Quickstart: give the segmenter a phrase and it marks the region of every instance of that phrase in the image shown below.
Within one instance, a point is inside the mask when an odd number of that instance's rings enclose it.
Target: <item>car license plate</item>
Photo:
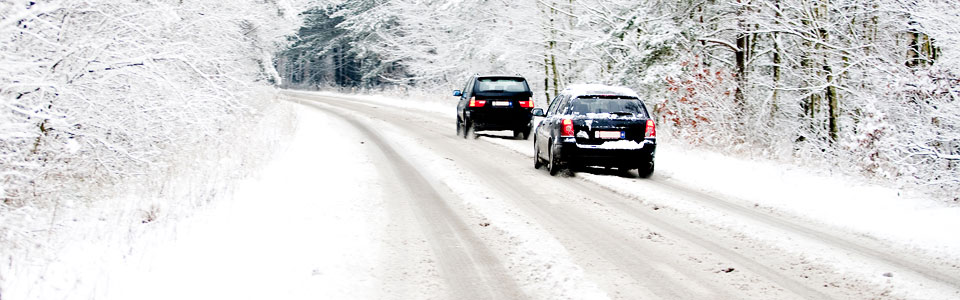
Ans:
[[[512,106],[512,102],[508,101],[493,101],[492,104],[492,106],[504,107],[508,107]]]
[[[623,132],[621,131],[596,131],[595,133],[595,137],[601,139],[622,139],[623,137]]]

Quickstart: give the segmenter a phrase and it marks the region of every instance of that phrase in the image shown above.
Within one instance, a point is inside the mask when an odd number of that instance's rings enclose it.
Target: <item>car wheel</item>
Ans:
[[[617,171],[621,176],[628,175],[629,175],[629,173],[633,168],[625,166],[619,166],[618,168],[617,166]]]
[[[524,130],[521,130],[521,139],[526,140],[528,140],[532,132],[532,127],[528,127]]]
[[[548,152],[548,157],[547,168],[550,174],[550,175],[554,176],[558,174],[560,170],[558,159],[554,153],[553,151],[553,147],[549,145]]]
[[[655,162],[651,161],[641,165],[641,166],[638,170],[639,177],[644,178],[650,178],[652,175],[654,171],[655,167]]]
[[[462,126],[461,133],[463,138],[465,139],[469,136],[472,131],[471,125],[468,120],[464,120]]]
[[[515,130],[514,129],[513,134],[514,139],[523,139],[523,134],[521,130]]]
[[[462,120],[459,118],[458,117],[456,126],[457,132],[456,136],[462,136],[463,134],[463,127]]]
[[[534,140],[534,168],[536,169],[540,169],[543,165],[542,161],[540,158],[540,153],[539,148],[537,145],[536,140]]]
[[[475,139],[479,139],[479,135],[476,130],[476,126],[472,124],[469,125],[466,130],[468,132],[465,134],[465,138],[468,137]]]

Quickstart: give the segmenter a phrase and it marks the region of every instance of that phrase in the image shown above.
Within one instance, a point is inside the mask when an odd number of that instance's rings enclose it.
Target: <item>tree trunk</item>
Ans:
[[[552,99],[550,95],[549,88],[549,79],[550,75],[549,64],[549,55],[545,54],[544,61],[544,68],[545,72],[544,83],[544,91],[546,99],[545,101],[548,105],[549,107],[550,102]]]
[[[559,93],[559,77],[557,69],[556,58],[555,54],[551,54],[551,63],[553,79],[553,89],[554,95],[558,95]],[[551,42],[551,43],[555,45],[555,42]]]
[[[737,107],[737,113],[739,114],[743,112],[745,101],[743,91],[742,91],[746,85],[746,66],[747,56],[746,52],[747,42],[747,35],[743,33],[739,33],[736,41],[737,43],[737,51],[735,51],[736,75],[736,81],[737,83],[735,93],[735,104]]]
[[[828,65],[824,65],[824,69],[827,75],[827,81],[826,96],[828,104],[829,124],[829,134],[831,142],[838,142],[839,128],[838,121],[839,115],[838,98],[837,89],[834,83],[834,76],[832,72],[832,68]]]
[[[737,48],[735,52],[736,76],[735,103],[738,115],[743,113],[745,106],[745,97],[743,91],[747,83],[747,74],[746,66],[749,54],[748,52],[749,46],[749,36],[747,33],[747,26],[744,19],[743,12],[744,8],[742,6],[737,10],[738,20],[738,26],[739,30],[737,34],[736,43]],[[741,4],[744,0],[738,0]]]
[[[779,109],[778,102],[781,77],[781,66],[782,62],[781,53],[780,37],[778,32],[772,32],[772,40],[774,48],[772,61],[773,63],[773,87],[771,103],[771,112],[770,114],[771,122],[775,122],[775,117]],[[783,17],[780,12],[780,0],[776,0],[774,5],[777,10],[776,15],[776,20],[779,25],[779,19]]]

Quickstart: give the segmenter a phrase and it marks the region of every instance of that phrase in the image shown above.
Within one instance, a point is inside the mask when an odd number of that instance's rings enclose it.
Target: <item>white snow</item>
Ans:
[[[700,190],[714,196],[766,208],[790,216],[845,229],[916,248],[935,252],[947,257],[957,257],[960,252],[960,235],[955,234],[948,228],[960,228],[960,207],[946,205],[914,192],[886,187],[857,178],[834,174],[829,170],[813,170],[785,163],[749,158],[739,158],[693,148],[662,138],[658,142],[655,177]],[[440,117],[453,118],[455,99],[450,99],[453,104],[445,107],[435,102],[421,105],[414,99],[401,99],[397,97],[345,95],[350,98],[378,104],[409,108],[438,113]],[[486,141],[499,144],[532,157],[531,141],[480,138]],[[601,185],[614,186],[621,184],[618,177],[584,175]],[[324,95],[336,95],[336,93],[320,93]]]
[[[401,147],[406,158],[418,163],[421,172],[439,180],[455,193],[462,203],[451,203],[465,208],[477,222],[486,221],[491,229],[495,230],[499,246],[507,248],[499,250],[500,254],[511,253],[504,261],[526,293],[536,299],[607,299],[608,297],[596,284],[586,279],[582,268],[572,261],[568,252],[556,239],[537,223],[531,222],[531,218],[509,203],[494,190],[474,184],[477,176],[423,147],[416,140],[404,137],[403,133],[392,128],[389,124],[369,123],[375,128],[380,128],[385,136],[391,136],[396,146]]]
[[[62,290],[15,294],[26,298],[53,298],[79,291],[98,299],[197,299],[260,298],[301,299],[320,295],[332,299],[367,299],[383,297],[378,268],[391,263],[384,260],[385,199],[376,185],[378,171],[367,148],[358,143],[364,139],[352,126],[334,116],[311,109],[300,109],[299,128],[289,147],[258,177],[241,182],[233,198],[219,199],[188,219],[179,220],[173,231],[145,229],[117,234],[137,235],[138,244],[129,249],[115,249],[91,243],[65,248],[55,268],[80,270],[95,265],[81,279],[53,276],[47,279]],[[960,250],[960,237],[950,229],[960,228],[960,209],[897,190],[851,178],[782,163],[735,157],[690,148],[661,139],[657,151],[657,169],[653,179],[693,188],[743,206],[756,206],[787,218],[822,224],[860,235],[870,236],[955,260]],[[513,253],[506,261],[526,293],[540,297],[605,298],[594,282],[590,282],[558,241],[493,191],[481,190],[470,183],[470,174],[387,126],[378,126],[398,137],[394,143],[431,178],[438,178],[463,200],[461,204],[472,217],[489,221],[497,239],[504,242],[497,251]],[[784,247],[794,247],[798,252],[821,253],[820,262],[832,263],[843,272],[878,274],[885,271],[876,266],[845,263],[817,244],[778,235],[776,230],[747,221],[727,217],[699,204],[643,189],[643,180],[581,173],[577,177],[689,213],[692,218],[716,220],[712,226],[723,226],[756,239],[771,240]],[[452,120],[456,98],[422,101],[382,96],[347,96],[374,106],[387,105],[421,110]],[[480,137],[481,141],[491,142],[532,157],[531,141]],[[87,259],[92,251],[125,252],[124,255]],[[905,295],[939,297],[942,293],[918,291],[897,291]],[[906,280],[902,275],[892,280]]]
[[[712,194],[738,199],[748,204],[753,203],[792,215],[848,229],[873,236],[898,242],[922,249],[934,250],[949,255],[960,253],[960,235],[952,233],[946,228],[960,228],[960,207],[951,207],[909,192],[873,184],[854,178],[830,174],[828,170],[818,172],[791,165],[761,160],[737,158],[667,144],[663,147],[658,146],[657,168],[658,176],[694,187]]]
[[[233,200],[228,199],[205,215],[195,217],[180,226],[175,241],[153,245],[137,260],[124,262],[123,272],[111,274],[111,285],[106,298],[115,299],[309,299],[320,295],[332,299],[365,299],[378,298],[376,267],[379,262],[381,231],[385,217],[381,206],[383,199],[374,185],[376,169],[361,144],[362,139],[357,132],[338,118],[320,114],[314,110],[301,109],[299,129],[289,148],[262,173],[261,177],[242,182]]]
[[[609,86],[598,84],[571,84],[563,91],[569,93],[573,99],[574,98],[585,95],[621,95],[639,98],[638,94],[629,88],[616,86]]]
[[[890,188],[858,178],[834,174],[829,170],[818,170],[772,161],[733,157],[678,144],[661,137],[658,145],[657,166],[654,178],[697,190],[709,195],[740,206],[753,207],[794,222],[823,226],[855,236],[872,237],[906,251],[918,251],[945,262],[960,261],[960,237],[949,229],[960,227],[960,208],[941,203],[914,192]],[[889,271],[883,266],[851,258],[849,254],[811,239],[786,236],[781,231],[756,221],[733,217],[713,207],[687,200],[666,190],[649,189],[657,184],[620,177],[579,173],[578,177],[621,192],[637,195],[643,201],[663,207],[672,207],[707,225],[722,228],[752,240],[760,241],[808,258],[813,262],[830,266],[838,272],[853,274],[879,286],[889,286],[894,283],[893,295],[909,298],[937,298],[952,297],[952,287],[924,285],[921,279],[912,274],[898,274],[895,279],[881,275]],[[497,144],[532,157],[531,141],[480,137],[484,141]],[[351,96],[355,99],[383,105],[407,102],[381,97]],[[422,110],[440,113],[440,117],[453,118],[453,112],[427,108]],[[402,105],[407,108],[421,108],[416,105]]]
[[[299,110],[299,129],[288,145],[257,177],[212,188],[215,192],[201,205],[181,207],[166,204],[173,199],[146,199],[136,194],[107,200],[74,218],[100,217],[100,221],[76,219],[50,234],[53,243],[29,254],[33,258],[16,257],[14,269],[2,268],[5,279],[3,298],[20,299],[312,299],[320,295],[334,299],[364,299],[381,298],[376,267],[382,264],[380,255],[384,214],[381,205],[384,198],[373,184],[377,171],[364,148],[357,147],[362,140],[353,128],[334,117],[322,116],[314,110]],[[141,213],[156,213],[152,222],[130,226],[123,222],[128,219],[137,219]],[[0,221],[9,222],[18,217],[29,218],[30,212],[1,216]],[[271,139],[279,133],[266,130],[260,138]],[[65,233],[76,237],[60,238]],[[149,211],[140,211],[141,206],[148,207]]]

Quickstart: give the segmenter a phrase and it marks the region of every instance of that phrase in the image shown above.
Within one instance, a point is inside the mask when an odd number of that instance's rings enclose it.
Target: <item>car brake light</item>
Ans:
[[[520,106],[523,108],[533,108],[534,106],[534,101],[531,99],[524,101],[519,101]]]
[[[473,97],[471,97],[469,103],[469,107],[482,107],[485,105],[486,101],[487,100],[477,100]]]
[[[562,127],[561,130],[561,136],[564,137],[573,137],[574,135],[574,130],[573,126],[572,121],[571,119],[563,119],[561,122]]]
[[[652,119],[648,119],[646,123],[645,136],[645,138],[655,138],[656,136],[656,127],[654,122]]]

